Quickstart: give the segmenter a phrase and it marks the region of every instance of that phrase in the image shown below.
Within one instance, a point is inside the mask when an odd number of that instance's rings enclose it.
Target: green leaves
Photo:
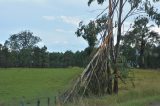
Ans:
[[[128,0],[128,2],[131,6],[131,9],[137,8],[140,4],[142,1],[143,0]]]
[[[137,17],[134,23],[135,23],[133,27],[135,28],[139,27],[139,28],[143,26],[146,26],[147,25],[149,21],[147,17],[145,17],[139,16],[141,17]]]
[[[150,1],[146,0],[146,2],[144,2],[144,10],[153,21],[155,21],[155,22],[159,27],[160,25],[160,13],[158,13],[158,9],[155,9],[155,7],[151,5]],[[153,0],[154,2],[158,2],[160,0]]]
[[[153,0],[153,2],[159,2],[160,0]]]
[[[105,0],[97,0],[98,5],[99,4],[103,4],[104,1],[107,1]],[[89,0],[88,2],[88,6],[90,6],[92,2],[96,1],[94,0]]]
[[[138,55],[137,53],[134,57],[137,57],[136,63],[138,63],[139,60],[139,66],[141,67],[145,67],[146,62],[149,55],[148,55],[152,48],[157,47],[155,46],[160,45],[160,37],[158,33],[154,31],[151,30],[152,24],[150,27],[149,24],[149,18],[147,17],[139,16],[139,18],[138,16],[134,22],[133,29],[130,31],[124,36],[123,37],[123,46],[125,50],[130,47],[131,49],[136,50],[138,51]],[[134,62],[134,59],[129,58],[127,57],[131,57],[132,53],[129,55],[128,55],[124,52],[127,52],[125,51],[122,52],[125,53],[127,58],[128,59],[133,62]],[[147,58],[145,58],[146,56]]]
[[[17,34],[14,34],[10,36],[9,41],[8,39],[5,43],[5,46],[9,47],[11,50],[18,51],[22,49],[26,49],[33,48],[37,43],[41,41],[42,40],[38,37],[33,35],[33,33],[29,31],[23,31]]]
[[[89,46],[90,47],[94,47],[96,44],[97,38],[97,34],[98,34],[100,29],[99,28],[94,21],[89,21],[91,22],[87,25],[83,25],[83,22],[80,22],[79,28],[78,28],[76,32],[75,32],[78,37],[82,37],[88,42]]]

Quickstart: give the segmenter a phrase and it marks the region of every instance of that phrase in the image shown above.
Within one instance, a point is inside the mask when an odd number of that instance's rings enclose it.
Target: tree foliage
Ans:
[[[89,57],[88,53],[88,49],[87,49],[83,51],[78,51],[75,53],[74,53],[71,51],[66,51],[65,53],[53,52],[48,52],[46,46],[41,47],[41,48],[36,45],[36,44],[42,40],[39,37],[35,36],[33,36],[33,33],[29,31],[22,31],[24,32],[19,32],[21,33],[11,35],[11,36],[8,41],[6,41],[4,45],[0,44],[0,67],[35,67],[39,68],[50,67],[56,67],[54,68],[61,67],[75,67],[73,66],[81,67],[85,67],[88,62],[88,57]]]
[[[96,0],[99,5],[100,4],[103,4],[104,1],[107,1],[105,0]],[[95,1],[95,0],[89,0],[88,3],[88,4],[90,7],[91,3]]]
[[[93,57],[92,61],[90,62],[84,71],[85,74],[84,74],[80,77],[83,78],[85,83],[85,77],[88,78],[88,76],[94,79],[92,74],[85,76],[88,72],[92,73],[93,71],[96,72],[99,70],[99,73],[95,73],[98,77],[97,81],[98,80],[102,80],[99,75],[100,72],[105,70],[106,71],[107,70],[108,77],[107,75],[106,78],[110,78],[113,74],[114,77],[112,77],[114,81],[113,90],[113,92],[117,94],[118,92],[118,78],[122,79],[120,78],[122,77],[118,74],[121,73],[121,72],[118,61],[121,56],[120,52],[122,48],[120,48],[120,44],[122,40],[122,26],[124,23],[130,16],[143,14],[147,14],[149,18],[153,21],[159,26],[159,19],[160,14],[155,9],[151,2],[147,0],[108,0],[108,6],[99,14],[95,20],[89,21],[91,22],[86,25],[82,25],[80,22],[80,28],[77,29],[77,35],[84,38],[88,43],[91,48],[90,44],[96,44],[96,37],[97,39],[100,34],[101,36],[99,42],[100,47],[99,48]],[[141,25],[139,25],[139,26],[143,26],[143,29],[140,35],[144,35],[140,37],[142,40],[144,36],[148,31],[147,27],[142,24],[144,24],[148,23],[148,19],[145,18],[141,20],[140,19]],[[144,49],[145,41],[141,40],[140,59],[140,63],[143,68],[144,65]],[[74,94],[74,90],[76,95],[77,90],[73,88],[73,89],[66,99],[75,97],[70,94]],[[93,86],[85,85],[83,85],[87,87],[84,91],[85,92],[87,88],[92,90],[91,92],[94,93],[94,91]],[[110,80],[108,79],[108,84],[107,88],[111,87],[111,92],[112,90],[112,79]],[[127,7],[127,9],[124,14],[124,8],[127,2],[130,6],[130,8]],[[100,69],[100,70],[96,67],[102,67],[101,64],[106,64],[105,69]],[[98,4],[103,4],[105,0],[96,0]],[[116,44],[114,46],[114,42],[113,35],[117,38]],[[87,5],[90,5],[94,0],[89,0]],[[152,32],[148,34],[153,37],[153,35],[157,34]],[[88,28],[93,21],[95,26],[89,27]],[[102,55],[103,59],[103,60],[99,61],[98,59],[101,58]],[[139,23],[139,19],[135,21],[135,23]],[[93,83],[90,79],[87,83]],[[111,72],[110,69],[114,69],[114,72]],[[116,31],[116,35],[115,36],[113,30],[114,31]],[[100,95],[103,92],[99,91]],[[105,51],[104,47],[108,49]],[[107,63],[103,62],[107,60]],[[110,67],[109,64],[113,64]],[[93,69],[92,65],[95,66]],[[76,85],[78,88],[78,83]],[[113,22],[114,23],[116,24],[114,26]],[[99,62],[101,63],[99,66]],[[103,87],[100,89],[104,89]],[[99,84],[98,82],[95,83]],[[106,16],[105,17],[105,18],[102,17]],[[139,27],[137,26],[135,26],[135,27]],[[103,54],[100,53],[103,52]],[[153,1],[156,2],[158,1]],[[137,25],[139,24],[134,24]],[[137,31],[138,33],[138,28]],[[130,46],[125,46],[128,47]],[[103,49],[102,51],[100,50]],[[105,56],[103,55],[106,54]],[[106,57],[111,57],[109,58]]]
[[[160,45],[160,35],[156,32],[151,30],[151,26],[152,27],[154,26],[152,25],[149,26],[149,19],[147,17],[142,16],[138,17],[137,17],[132,28],[133,28],[132,30],[125,34],[127,35],[123,36],[123,44],[122,44],[124,48],[123,48],[125,52],[126,48],[125,47],[133,48],[138,51],[139,57],[138,55],[139,61],[139,66],[142,68],[146,67],[145,66],[145,56],[147,55],[151,48],[153,48],[157,46],[158,45]]]
[[[39,37],[35,36],[34,36],[32,32],[25,30],[27,31],[23,31],[17,34],[15,34],[11,35],[9,39],[5,42],[5,46],[6,46],[12,50],[17,51],[21,51],[19,50],[33,48],[36,44],[40,42],[41,40]]]

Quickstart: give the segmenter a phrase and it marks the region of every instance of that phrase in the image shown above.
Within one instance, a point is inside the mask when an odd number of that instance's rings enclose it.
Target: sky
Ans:
[[[39,36],[42,40],[43,41],[38,44],[41,48],[43,45],[47,45],[48,51],[55,52],[63,52],[67,50],[77,51],[78,50],[83,50],[88,46],[86,41],[84,39],[80,38],[75,35],[75,32],[78,27],[78,23],[82,20],[87,23],[89,20],[94,19],[97,15],[97,14],[101,12],[100,10],[105,8],[105,5],[97,5],[96,1],[89,8],[87,4],[88,0],[0,0],[0,43],[4,43],[12,34],[18,33],[25,30],[29,30],[34,33],[35,36]],[[160,28],[154,28],[157,30],[160,32]]]

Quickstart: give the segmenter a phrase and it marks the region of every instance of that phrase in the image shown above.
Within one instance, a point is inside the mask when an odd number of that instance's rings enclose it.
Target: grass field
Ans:
[[[9,69],[0,69],[0,106],[4,104],[8,106],[8,105],[13,106],[18,106],[19,103],[24,100],[27,102],[31,102],[32,105],[35,101],[36,103],[36,99],[46,99],[47,97],[51,97],[51,101],[54,102],[54,98],[56,94],[66,88],[74,77],[75,77],[80,73],[81,69],[77,68],[57,69],[34,69],[24,68],[26,69],[18,68],[13,68]]]
[[[123,84],[120,82],[119,94],[117,95],[110,95],[99,98],[100,97],[94,97],[87,99],[85,99],[78,103],[78,105],[76,104],[69,104],[68,106],[105,106],[160,106],[160,70],[148,70],[132,69],[133,72],[134,70],[134,75],[135,77],[134,82],[135,86],[134,88],[131,82],[132,81],[127,81],[127,84]]]
[[[53,104],[55,95],[60,91],[62,91],[69,86],[73,79],[74,79],[81,73],[82,69],[77,68],[55,69],[36,69],[30,68],[32,69],[26,68],[25,69],[19,68],[13,68],[9,69],[0,69],[0,106],[18,106],[20,102],[24,100],[27,104],[24,106],[36,106],[35,104],[37,99],[41,99],[44,103],[45,102],[47,97],[51,97],[51,101]],[[154,106],[154,104],[159,104],[160,102],[160,71],[150,70],[142,70],[134,69],[135,77],[135,89],[129,81],[128,80],[126,85],[122,84],[120,84],[120,88],[119,95],[106,96],[99,98],[93,97],[88,99],[84,99],[83,101],[79,102],[77,106],[110,106]],[[74,104],[69,104],[69,106],[73,105],[74,106],[76,105]],[[44,106],[46,105],[42,105],[40,106]]]

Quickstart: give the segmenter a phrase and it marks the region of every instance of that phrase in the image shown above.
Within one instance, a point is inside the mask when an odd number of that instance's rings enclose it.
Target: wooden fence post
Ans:
[[[48,97],[47,103],[48,101],[48,106],[50,106],[50,98]]]
[[[20,102],[20,106],[25,106],[25,99],[24,101],[25,97],[22,97],[22,100]]]
[[[37,106],[40,106],[40,99],[38,99],[37,102]]]
[[[57,97],[55,95],[55,106],[56,106],[57,102]]]
[[[20,104],[20,106],[25,106],[24,103],[24,101],[21,101]]]

